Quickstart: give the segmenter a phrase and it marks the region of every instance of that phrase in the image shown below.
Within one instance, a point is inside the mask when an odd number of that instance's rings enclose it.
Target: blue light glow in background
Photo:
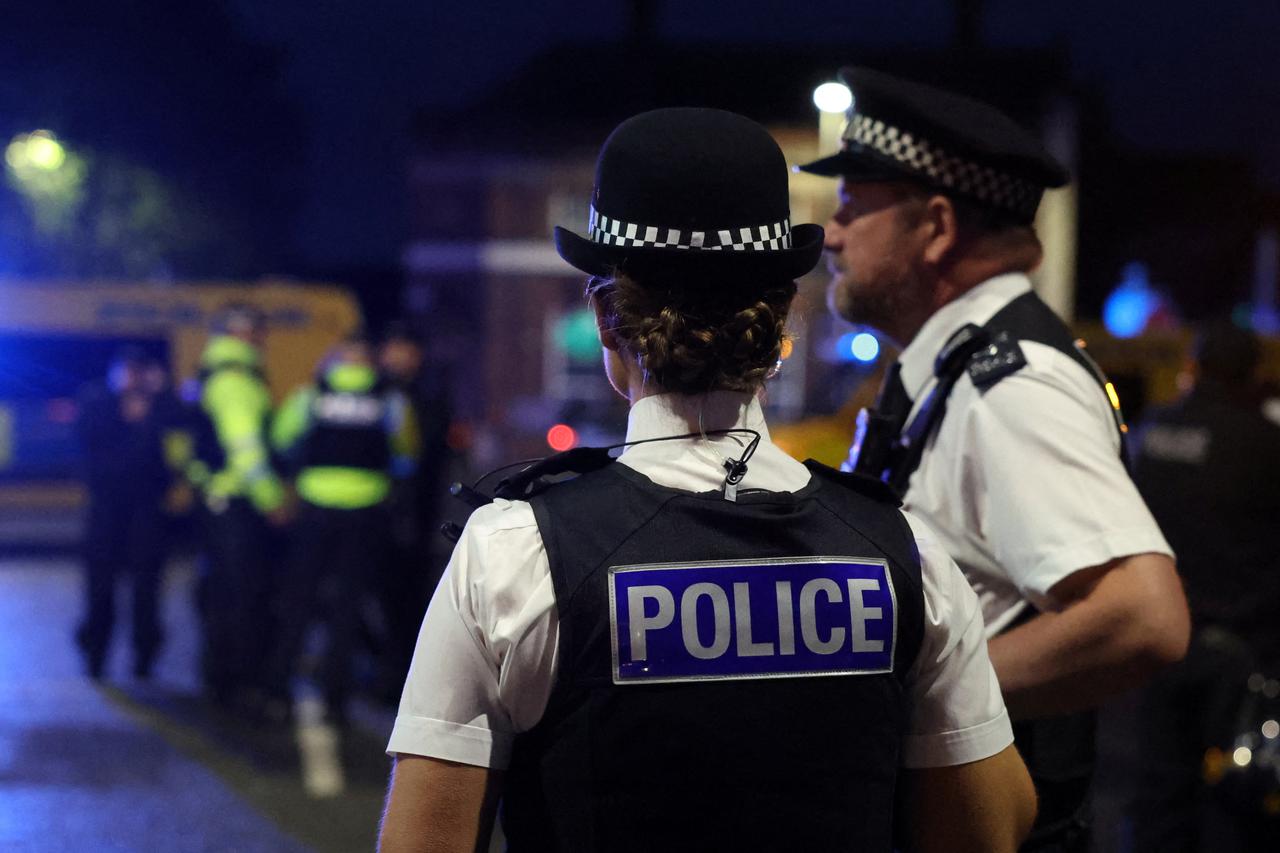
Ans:
[[[1140,334],[1145,328],[1152,315],[1159,308],[1160,298],[1151,287],[1146,266],[1140,263],[1134,262],[1125,266],[1121,280],[1105,301],[1103,309],[1103,321],[1109,333],[1118,338],[1129,338]]]
[[[867,332],[848,332],[838,338],[835,347],[835,353],[838,360],[843,361],[855,361],[863,363],[869,363],[875,361],[881,349],[878,340],[874,335]]]

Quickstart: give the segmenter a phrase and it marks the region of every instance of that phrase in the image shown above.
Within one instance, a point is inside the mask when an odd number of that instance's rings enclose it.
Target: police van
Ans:
[[[265,352],[265,370],[275,399],[310,379],[315,364],[329,348],[361,327],[361,314],[355,298],[342,287],[271,279],[250,283],[185,283],[69,282],[0,279],[0,461],[0,547],[67,547],[78,539],[78,511],[85,497],[79,479],[80,456],[76,437],[77,399],[86,384],[103,379],[113,354],[126,344],[139,348],[166,366],[175,389],[196,373],[211,318],[228,303],[248,303],[260,309],[268,318],[269,332]]]

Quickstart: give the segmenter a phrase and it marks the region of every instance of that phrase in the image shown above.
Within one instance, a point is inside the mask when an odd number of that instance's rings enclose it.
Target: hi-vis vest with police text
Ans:
[[[661,487],[620,463],[550,487],[530,500],[549,560],[559,616],[558,675],[542,721],[517,739],[504,790],[503,819],[511,851],[644,851],[760,849],[890,851],[895,779],[908,713],[903,677],[916,657],[924,626],[919,558],[909,526],[880,484],[816,467],[811,483],[797,493],[741,492],[733,503],[717,492],[696,494]]]
[[[311,425],[307,433],[301,455],[301,467],[333,467],[356,468],[386,471],[391,459],[390,439],[387,422],[388,404],[381,384],[362,392],[337,391],[321,379],[310,407]]]

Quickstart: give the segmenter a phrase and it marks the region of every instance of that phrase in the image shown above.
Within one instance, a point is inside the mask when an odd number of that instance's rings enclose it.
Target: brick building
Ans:
[[[564,47],[542,55],[483,99],[459,111],[421,113],[415,127],[416,153],[410,167],[413,240],[404,252],[407,307],[430,333],[433,358],[449,376],[459,415],[476,426],[475,463],[478,467],[547,453],[546,430],[557,422],[569,423],[587,443],[621,439],[626,407],[608,389],[580,317],[584,277],[557,258],[549,236],[555,224],[584,232],[596,153],[608,132],[625,117],[659,106],[713,106],[746,114],[770,127],[790,163],[804,162],[838,143],[838,121],[819,138],[819,114],[811,101],[814,87],[833,78],[839,66],[856,62],[969,91],[1000,104],[1030,124],[1058,128],[1060,156],[1073,158],[1075,133],[1062,56],[1042,53],[900,53],[886,59],[843,48],[742,48],[658,44],[641,37],[622,42]],[[830,355],[834,339],[849,329],[826,315],[824,269],[804,278],[792,326],[795,347],[768,397],[779,421],[836,408],[867,375],[870,366],[842,362]],[[831,182],[798,173],[792,180],[792,222],[825,221],[835,206]],[[1059,209],[1058,277],[1074,282],[1074,208]]]

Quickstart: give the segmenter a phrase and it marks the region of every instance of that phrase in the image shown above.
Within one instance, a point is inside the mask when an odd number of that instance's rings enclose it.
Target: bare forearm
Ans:
[[[1012,745],[994,756],[964,765],[904,771],[901,789],[899,842],[906,853],[1013,853],[1030,831],[1036,812],[1035,792],[1029,775],[1016,749]]]
[[[1077,578],[1080,589],[1067,588],[1066,593],[1079,593],[1061,612],[1041,614],[1028,622],[989,641],[989,652],[1011,715],[1016,719],[1071,712],[1096,706],[1106,699],[1142,683],[1162,667],[1183,657],[1190,631],[1185,601],[1172,561],[1160,555],[1146,554],[1130,557],[1094,571],[1095,578]]]
[[[378,850],[382,853],[467,853],[487,849],[501,782],[501,775],[484,768],[416,756],[400,756],[396,761],[381,827]]]
[[[1064,614],[1042,614],[1020,627],[990,641],[989,652],[1012,719],[1024,719],[1094,708],[1107,698],[1140,683],[1157,667],[1147,656],[1132,653],[1118,632],[1104,637],[1091,633],[1095,625],[1084,625]]]

